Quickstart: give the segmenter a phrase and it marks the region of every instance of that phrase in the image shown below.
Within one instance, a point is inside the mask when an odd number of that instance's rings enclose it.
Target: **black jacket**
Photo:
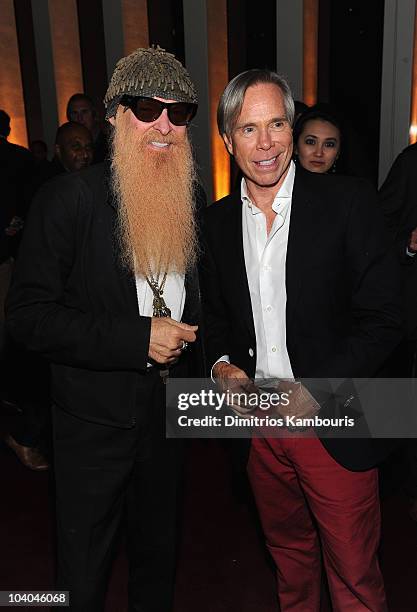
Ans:
[[[293,193],[286,263],[286,289],[287,293],[286,324],[287,348],[295,378],[346,379],[374,376],[402,336],[402,322],[399,298],[400,283],[396,258],[387,248],[388,240],[384,230],[382,216],[376,206],[374,189],[365,180],[346,177],[314,174],[297,168]],[[201,283],[206,333],[207,364],[213,364],[222,354],[229,354],[232,362],[253,378],[256,365],[256,340],[243,251],[240,191],[209,207],[205,221],[205,253],[202,265]],[[339,462],[352,469],[364,469],[374,464],[381,455],[384,440],[337,440],[329,438],[322,442]]]
[[[13,254],[15,240],[6,236],[5,231],[14,216],[17,215],[24,218],[27,212],[33,192],[33,179],[34,163],[32,155],[28,150],[23,147],[10,143],[5,139],[0,137],[0,180],[1,190],[0,213],[0,263]]]
[[[385,216],[388,227],[394,239],[404,279],[404,295],[405,317],[408,337],[417,339],[417,256],[411,257],[406,254],[406,249],[409,242],[411,232],[417,227],[417,143],[406,148],[396,159],[379,193],[379,204]]]
[[[86,420],[121,427],[131,427],[136,394],[137,376],[146,372],[151,318],[139,316],[134,276],[121,267],[115,230],[117,221],[116,202],[109,188],[107,164],[98,164],[80,172],[59,177],[47,183],[37,194],[27,223],[6,306],[8,328],[15,339],[29,349],[43,354],[52,364],[52,399],[58,406]],[[199,321],[199,294],[197,273],[186,276],[186,300],[182,320],[191,324]],[[196,358],[190,353],[182,356],[172,374],[185,375],[188,371],[187,362]],[[201,356],[201,346],[195,349]]]

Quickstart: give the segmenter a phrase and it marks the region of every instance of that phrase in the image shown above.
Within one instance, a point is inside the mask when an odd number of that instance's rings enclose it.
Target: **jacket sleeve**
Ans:
[[[347,224],[344,247],[346,264],[344,282],[348,284],[350,291],[351,326],[349,335],[340,343],[331,359],[326,363],[317,364],[318,369],[326,374],[328,378],[374,376],[403,336],[402,293],[402,279],[398,259],[387,233],[381,213],[376,204],[376,195],[372,185],[361,181],[358,188],[352,193],[350,212]],[[313,368],[312,377],[316,375]]]
[[[7,325],[12,337],[30,350],[41,353],[52,362],[96,370],[137,370],[146,368],[150,333],[151,318],[125,314],[117,314],[110,311],[92,312],[79,306],[80,301],[69,297],[66,287],[76,259],[78,227],[86,220],[85,209],[88,204],[87,185],[79,179],[67,178],[53,181],[40,190],[33,203],[25,229],[6,304]]]
[[[380,207],[384,215],[387,228],[390,233],[395,240],[398,255],[402,265],[415,265],[416,257],[412,257],[408,256],[406,250],[409,243],[410,235],[414,227],[410,226],[409,219],[407,223],[407,212],[410,206],[414,209],[414,191],[410,185],[410,180],[415,171],[414,168],[417,157],[405,149],[395,160],[379,192],[378,201]]]
[[[407,176],[406,159],[404,153],[398,156],[394,162],[383,184],[380,189],[378,199],[378,203],[385,217],[387,227],[393,234],[397,233],[404,207],[407,193]]]

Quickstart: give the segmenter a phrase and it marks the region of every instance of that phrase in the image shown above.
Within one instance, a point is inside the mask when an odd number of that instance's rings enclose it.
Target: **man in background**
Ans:
[[[42,357],[25,350],[10,341],[8,350],[7,361],[8,379],[14,389],[13,396],[21,412],[17,416],[14,423],[5,439],[5,443],[16,455],[23,465],[35,471],[47,470],[49,464],[45,457],[49,446],[48,440],[50,403],[49,396],[49,368]],[[93,154],[92,138],[89,130],[80,124],[68,122],[59,127],[56,134],[55,157],[48,167],[47,172],[36,178],[41,183],[37,186],[59,174],[76,172],[91,165]],[[19,383],[23,380],[24,384]]]
[[[392,377],[405,378],[416,377],[417,329],[417,143],[409,146],[400,153],[394,162],[379,192],[379,204],[385,217],[388,229],[395,244],[396,253],[399,261],[403,280],[403,290],[402,294],[405,324],[405,337],[397,348],[388,364],[389,372]],[[406,482],[406,489],[410,499],[409,513],[412,519],[417,522],[417,442],[415,438],[405,441],[405,456],[408,467],[408,476]]]
[[[88,129],[92,135],[94,152],[93,153],[93,163],[98,163],[108,159],[109,150],[108,141],[108,134],[103,128],[100,122],[98,112],[93,103],[92,99],[87,95],[83,93],[77,93],[72,95],[67,104],[67,121],[79,123]]]
[[[396,250],[404,279],[404,304],[406,328],[406,337],[398,348],[396,356],[396,372],[392,374],[401,377],[411,377],[415,371],[415,359],[417,336],[417,195],[417,143],[408,147],[397,157],[384,182],[379,192],[379,204],[384,214],[389,231],[396,244]]]
[[[90,131],[84,125],[73,122],[67,122],[59,127],[56,134],[55,147],[55,155],[57,162],[57,168],[61,167],[61,171],[74,172],[81,170],[92,164],[94,151],[92,136]]]

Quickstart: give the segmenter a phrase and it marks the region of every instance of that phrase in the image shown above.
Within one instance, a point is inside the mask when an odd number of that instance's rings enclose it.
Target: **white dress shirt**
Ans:
[[[295,173],[295,165],[291,160],[288,172],[272,204],[272,209],[277,213],[268,236],[265,214],[251,201],[244,177],[241,183],[242,215],[243,245],[246,270],[250,294],[256,339],[256,351],[257,357],[255,378],[294,378],[286,344],[286,276],[285,271],[291,207]],[[229,361],[229,355],[223,355],[218,361]]]
[[[244,178],[241,185],[243,247],[255,329],[257,354],[256,371],[256,378],[294,378],[286,345],[286,277],[285,270],[293,187],[295,175],[295,165],[291,161],[289,170],[272,204],[272,209],[277,213],[268,236],[265,215],[250,199]]]

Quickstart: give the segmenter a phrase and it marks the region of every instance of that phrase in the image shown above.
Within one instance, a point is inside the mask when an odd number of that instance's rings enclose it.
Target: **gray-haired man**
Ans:
[[[244,176],[239,190],[208,209],[205,224],[205,255],[201,273],[208,362],[214,364],[213,375],[224,386],[245,390],[249,379],[337,378],[372,377],[402,335],[396,262],[387,252],[387,244],[372,188],[361,180],[310,173],[292,163],[292,123],[294,107],[287,81],[269,70],[251,70],[236,76],[225,89],[218,110],[219,131]],[[319,439],[311,429],[300,435],[290,433],[281,438],[256,437],[252,440],[248,470],[269,549],[276,563],[280,607],[281,611],[319,612],[320,606],[321,544],[334,610],[386,611],[384,588],[377,557],[379,537],[379,508],[376,463],[384,451],[373,440]],[[334,406],[304,392],[300,408],[306,413],[319,409],[329,417]],[[346,398],[341,397],[341,412]]]

